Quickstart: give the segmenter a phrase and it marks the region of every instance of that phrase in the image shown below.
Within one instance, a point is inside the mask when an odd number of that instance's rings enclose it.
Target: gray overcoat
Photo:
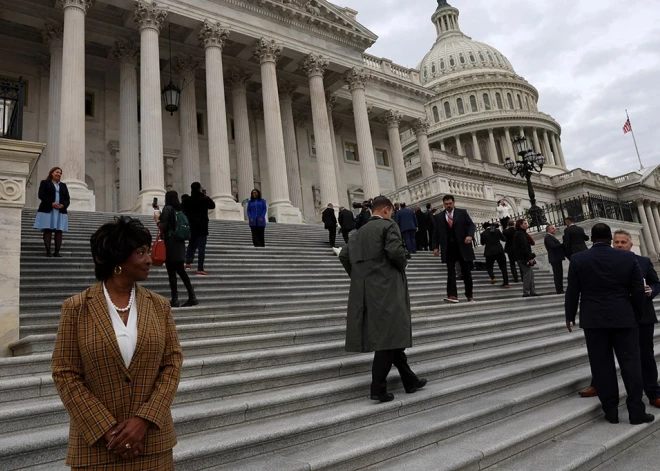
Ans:
[[[394,221],[373,216],[349,241],[338,257],[351,279],[347,318],[346,343],[346,352],[368,352],[412,347],[411,311],[409,294],[405,268],[407,264],[405,246],[398,226]]]

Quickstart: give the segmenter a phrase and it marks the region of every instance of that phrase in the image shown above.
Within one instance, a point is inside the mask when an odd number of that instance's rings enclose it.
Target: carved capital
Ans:
[[[199,42],[204,48],[215,47],[223,49],[227,39],[230,34],[230,31],[222,26],[219,22],[213,22],[207,19],[203,24],[198,37]]]
[[[251,78],[251,74],[247,72],[242,69],[230,69],[225,75],[225,82],[228,87],[232,90],[239,89],[246,90],[247,84]]]
[[[178,56],[173,59],[172,68],[174,72],[182,77],[185,81],[191,80],[194,78],[196,70],[201,66],[202,60],[198,58],[188,55]]]
[[[362,69],[353,68],[346,72],[343,78],[344,82],[349,86],[349,90],[360,88],[365,88],[366,85],[369,78],[368,74]]]
[[[258,120],[263,120],[264,118],[264,110],[263,105],[261,102],[257,101],[253,101],[250,105],[253,117]]]
[[[48,77],[50,73],[50,65],[51,65],[49,56],[41,56],[41,55],[36,57],[36,61],[38,68],[40,77]]]
[[[658,202],[656,201],[649,201],[649,203],[652,209],[653,208],[657,208],[658,206]]]
[[[385,114],[381,116],[381,122],[387,124],[388,128],[399,128],[402,119],[402,115],[398,110],[389,109]]]
[[[638,206],[643,208],[645,200],[643,198],[639,198],[635,200],[635,202]]]
[[[277,63],[281,55],[283,49],[281,45],[277,44],[274,40],[268,40],[262,37],[254,45],[255,49],[254,56],[258,59],[260,63],[271,62]]]
[[[430,127],[430,122],[426,119],[418,118],[420,119],[417,119],[413,122],[412,127],[416,135],[416,136],[427,135],[429,131]]]
[[[111,58],[120,62],[128,63],[132,64],[137,65],[139,59],[140,53],[139,47],[136,43],[131,40],[119,40],[116,41],[113,49],[110,54]]]
[[[51,49],[56,48],[62,48],[63,44],[63,25],[57,24],[50,22],[46,22],[42,31],[42,39]]]
[[[294,123],[296,127],[305,127],[307,124],[309,120],[309,115],[305,113],[298,110],[294,110],[293,116],[294,118]]]
[[[151,3],[142,0],[138,0],[135,7],[134,20],[140,30],[145,29],[154,29],[160,33],[161,30],[164,25],[168,13],[165,9],[159,8],[155,2]]]
[[[86,14],[88,10],[92,4],[92,0],[59,0],[58,3],[64,11],[68,8],[77,8],[82,10]]]
[[[280,99],[284,99],[291,98],[293,93],[295,92],[298,87],[296,84],[285,80],[278,80],[278,90]]]
[[[329,64],[328,60],[324,59],[322,55],[312,53],[308,55],[303,64],[302,67],[310,78],[314,76],[319,76],[323,77],[325,70]]]
[[[334,94],[328,92],[327,91],[325,95],[326,101],[326,105],[328,109],[328,110],[332,111],[336,105],[337,103],[337,96]]]

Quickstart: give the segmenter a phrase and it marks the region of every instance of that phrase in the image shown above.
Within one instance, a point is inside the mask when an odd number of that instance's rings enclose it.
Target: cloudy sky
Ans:
[[[660,165],[660,145],[653,141],[660,133],[660,0],[449,0],[450,4],[460,9],[460,25],[463,32],[474,39],[494,46],[509,58],[516,71],[540,91],[539,109],[553,116],[563,128],[562,143],[569,168],[579,167],[612,176],[638,170],[639,166],[630,133],[624,136],[622,129],[626,119],[624,110],[628,108],[644,166]],[[358,10],[358,20],[379,36],[378,43],[367,52],[376,56],[389,58],[403,66],[416,67],[435,41],[435,28],[429,19],[437,7],[437,0],[333,0],[339,4]]]

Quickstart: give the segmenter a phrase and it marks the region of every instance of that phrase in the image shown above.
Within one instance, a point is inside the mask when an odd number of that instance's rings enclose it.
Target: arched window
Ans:
[[[495,145],[496,149],[498,160],[500,163],[504,163],[504,159],[502,149],[501,143],[500,139],[496,139],[495,141],[496,147]]]
[[[481,62],[485,62],[485,58],[483,54],[484,53],[480,51],[479,53],[479,57],[481,61]]]
[[[488,94],[484,93],[483,95],[484,109],[487,110],[491,110],[490,98]]]
[[[501,58],[499,54],[495,53],[495,54],[496,59],[501,66],[502,62]]]
[[[424,72],[423,72],[425,80],[427,77],[428,79],[428,70],[426,66],[424,68]]]
[[[436,72],[436,67],[435,63],[432,63],[431,73],[432,72],[434,75]]]
[[[444,70],[446,66],[444,59],[441,59],[440,64],[441,71],[442,70]]]
[[[523,107],[522,102],[520,94],[517,94],[517,98],[519,109],[521,109],[522,111]]]
[[[511,93],[507,93],[507,99],[509,107],[509,108],[513,110],[514,109],[514,105]]]
[[[455,61],[453,56],[450,56],[450,66],[453,67],[455,66]]]
[[[437,106],[434,106],[432,110],[434,119],[435,122],[438,123],[440,119],[439,112]]]
[[[493,62],[493,59],[490,53],[490,52],[487,53],[488,59],[491,62]]]
[[[478,110],[477,101],[475,96],[471,94],[470,99],[470,103],[472,112],[477,112]]]
[[[528,98],[526,94],[525,97],[525,108],[529,110],[530,109],[529,104]]]
[[[452,146],[449,150],[449,151],[451,154],[458,155],[458,150],[456,146]]]
[[[469,158],[474,158],[474,152],[473,148],[472,143],[465,143],[464,146],[465,155]]]
[[[465,64],[466,62],[464,55],[461,53],[459,56],[459,60],[461,64]]]
[[[471,63],[475,63],[476,61],[476,59],[473,53],[470,53],[469,57],[471,62]]]
[[[497,108],[500,110],[504,109],[503,108],[503,104],[501,95],[498,91],[498,93],[496,93],[496,100]]]
[[[487,161],[489,160],[489,156],[488,147],[487,141],[483,140],[480,140],[478,144],[482,160]]]
[[[459,115],[461,115],[465,114],[465,111],[463,102],[462,98],[458,98],[457,101],[457,107]]]
[[[452,118],[451,117],[451,112],[450,105],[448,101],[447,100],[444,104],[444,108],[445,114],[446,119]]]

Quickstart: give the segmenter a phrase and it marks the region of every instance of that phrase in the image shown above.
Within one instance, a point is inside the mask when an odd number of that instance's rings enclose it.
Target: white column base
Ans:
[[[95,196],[92,190],[88,189],[86,184],[76,181],[69,182],[65,182],[69,192],[71,202],[68,210],[79,211],[93,212],[96,210],[95,205]]]
[[[284,202],[282,203],[275,203],[269,206],[268,217],[276,217],[276,222],[280,224],[302,224],[303,220],[302,215],[300,210],[292,205],[288,202]]]
[[[153,190],[145,190],[141,191],[134,205],[133,213],[145,215],[153,215],[154,210],[153,207],[153,197],[158,198],[158,204],[161,210],[162,210],[165,205],[165,190],[151,189]]]
[[[217,207],[210,213],[211,219],[245,221],[244,210],[241,204],[229,198],[218,197],[213,199]]]

